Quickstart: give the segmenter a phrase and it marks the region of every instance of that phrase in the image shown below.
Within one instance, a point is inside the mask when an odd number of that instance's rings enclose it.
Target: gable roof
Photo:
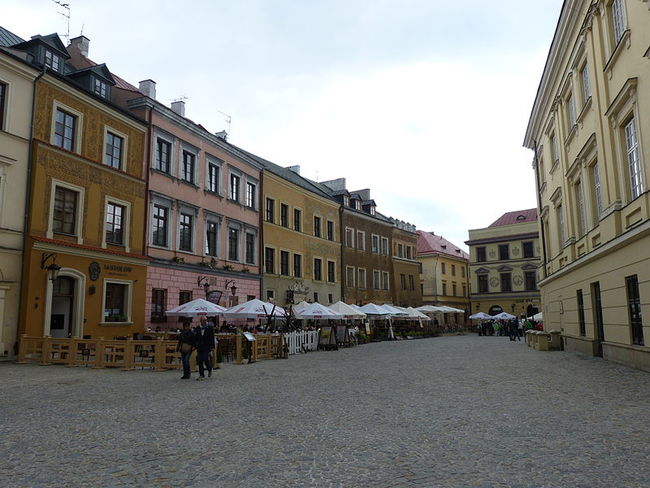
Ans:
[[[537,221],[538,217],[536,208],[531,209],[521,210],[508,212],[504,214],[495,221],[488,227],[493,227],[516,224],[533,222]]]
[[[11,32],[4,28],[0,26],[0,46],[7,47],[11,46],[25,42],[23,39]]]
[[[443,254],[455,257],[457,258],[469,260],[469,255],[457,246],[444,238],[433,233],[418,230],[417,251],[419,255],[436,254]]]

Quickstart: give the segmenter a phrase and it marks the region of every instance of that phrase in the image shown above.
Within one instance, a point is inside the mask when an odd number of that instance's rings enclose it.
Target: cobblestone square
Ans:
[[[334,352],[318,352],[241,366],[227,364],[206,381],[180,381],[180,372],[121,371],[30,365],[0,364],[0,487],[347,487],[524,488],[596,487],[637,488],[650,486],[650,374],[600,360],[568,353],[535,351],[505,338],[469,335],[366,345]]]

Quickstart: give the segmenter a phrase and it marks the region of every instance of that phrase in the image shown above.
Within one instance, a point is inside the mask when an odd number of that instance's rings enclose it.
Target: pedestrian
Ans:
[[[206,316],[200,316],[199,324],[194,331],[196,350],[197,348],[197,362],[199,373],[197,380],[201,380],[205,378],[205,371],[207,368],[208,377],[212,377],[212,369],[211,354],[213,353],[215,345],[214,336],[214,330],[212,326],[208,324]]]
[[[191,375],[190,361],[190,357],[195,345],[194,332],[190,327],[190,323],[184,320],[182,329],[180,332],[176,351],[181,353],[181,359],[183,367],[183,375],[180,379],[190,379]]]

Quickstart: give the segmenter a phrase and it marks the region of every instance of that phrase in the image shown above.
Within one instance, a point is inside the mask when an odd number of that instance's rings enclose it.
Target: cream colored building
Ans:
[[[540,307],[540,294],[537,284],[537,269],[541,262],[536,208],[505,213],[487,228],[469,230],[469,239],[466,243],[470,249],[470,273],[472,314],[483,312],[494,315],[503,311],[518,316],[524,315],[529,316],[538,312]]]
[[[650,351],[645,342],[650,335],[650,198],[647,179],[650,173],[650,3],[644,0],[568,1],[564,3],[528,125],[524,145],[535,151],[534,157],[544,251],[541,286],[545,328],[562,330],[565,349],[597,355],[635,367],[650,370]]]
[[[23,235],[26,211],[26,195],[30,134],[33,98],[33,85],[38,72],[17,59],[16,54],[4,50],[0,41],[0,357],[13,358],[17,334],[21,283],[21,274],[23,246]],[[3,30],[0,40],[11,34]]]

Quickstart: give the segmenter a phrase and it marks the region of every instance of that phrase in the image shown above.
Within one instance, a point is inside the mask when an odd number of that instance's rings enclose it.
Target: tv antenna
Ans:
[[[67,22],[67,31],[64,36],[69,43],[70,39],[70,3],[65,3],[59,0],[51,0],[56,4],[60,6],[64,10],[62,11],[56,12],[66,18]]]
[[[227,133],[230,135],[231,133],[231,122],[232,118],[230,115],[223,112],[219,110],[216,110],[225,117],[224,118],[224,119],[228,125]]]

